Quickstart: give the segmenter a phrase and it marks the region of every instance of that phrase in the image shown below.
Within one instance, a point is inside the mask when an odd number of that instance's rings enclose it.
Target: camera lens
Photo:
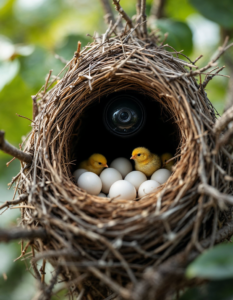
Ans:
[[[120,121],[125,122],[129,120],[130,116],[128,112],[126,111],[122,111],[119,116]]]
[[[139,132],[144,124],[145,120],[145,111],[144,107],[141,102],[138,98],[132,95],[125,93],[123,94],[111,95],[107,98],[108,102],[105,108],[104,113],[104,121],[105,125],[109,131],[118,136],[123,137],[128,137],[134,135]]]

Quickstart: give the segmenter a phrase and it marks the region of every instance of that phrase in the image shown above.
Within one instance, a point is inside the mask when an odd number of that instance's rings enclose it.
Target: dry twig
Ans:
[[[8,242],[13,240],[22,239],[30,239],[30,240],[38,238],[42,239],[46,239],[48,236],[45,230],[41,228],[33,230],[33,229],[28,230],[28,229],[17,228],[11,229],[0,229],[0,242]]]
[[[32,157],[31,155],[24,152],[16,148],[10,144],[4,139],[5,133],[4,131],[0,131],[0,150],[1,150],[6,153],[14,157],[15,157],[20,160],[27,163],[31,163],[32,161]]]

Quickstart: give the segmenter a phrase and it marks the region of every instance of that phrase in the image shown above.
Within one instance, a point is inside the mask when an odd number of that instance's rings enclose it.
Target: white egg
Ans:
[[[123,178],[130,172],[133,170],[132,164],[131,163],[128,159],[121,157],[116,159],[111,162],[110,167],[115,169],[119,171],[121,174]]]
[[[92,195],[98,195],[100,192],[102,188],[102,184],[101,180],[99,176],[92,172],[85,172],[79,177],[78,182],[78,186],[84,190],[88,193]]]
[[[73,174],[77,182],[79,178],[83,173],[88,172],[87,170],[83,169],[77,169]]]
[[[152,180],[154,180],[160,183],[161,184],[165,183],[168,179],[170,177],[171,173],[169,170],[165,169],[160,169],[156,171],[152,174],[151,179]]]
[[[109,190],[112,184],[117,181],[122,179],[122,176],[120,172],[115,169],[111,168],[106,168],[108,169],[103,170],[100,175],[100,178],[102,182],[102,191],[106,194],[110,193],[109,192]]]
[[[140,185],[138,192],[138,196],[141,197],[142,197],[148,194],[155,192],[156,190],[160,185],[159,183],[154,180],[148,180],[144,182]]]
[[[99,195],[98,193],[98,197],[107,197],[104,193],[100,193]]]
[[[121,199],[131,200],[135,200],[136,196],[136,190],[134,186],[129,182],[124,180],[119,180],[112,185],[109,191],[109,194],[110,198]]]
[[[136,189],[137,190],[138,190],[141,184],[147,180],[147,178],[145,174],[139,171],[133,171],[129,173],[128,173],[125,178],[125,180],[131,183]]]

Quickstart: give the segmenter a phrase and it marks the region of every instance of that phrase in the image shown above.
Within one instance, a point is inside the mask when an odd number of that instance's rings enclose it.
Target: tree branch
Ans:
[[[217,137],[219,136],[220,132],[226,128],[229,123],[233,121],[233,106],[232,106],[227,110],[223,113],[223,114],[216,122],[213,129]]]
[[[24,202],[27,198],[28,197],[27,194],[23,194],[19,196],[20,197],[14,200],[8,201],[7,201],[2,205],[0,206],[0,210],[11,205],[14,205]]]
[[[221,136],[217,142],[216,147],[217,152],[219,148],[223,146],[228,145],[230,144],[232,147],[233,139],[232,141],[233,137],[233,127],[230,127],[232,128],[228,128],[230,129],[225,132],[227,133],[225,133]]]
[[[187,266],[200,254],[196,249],[188,253],[185,251],[173,256],[158,267],[149,269],[144,273],[143,278],[134,288],[132,295],[132,299],[135,300],[145,299],[149,300],[160,299],[166,299],[167,293],[171,294],[175,292],[179,286],[181,286],[185,279],[185,271]],[[229,237],[233,235],[233,221],[229,221],[225,226],[220,229],[216,235],[215,239],[215,243],[219,243]],[[201,242],[200,245],[204,248],[208,248],[211,243],[212,237],[209,237]]]
[[[8,242],[14,240],[21,239],[25,240],[26,239],[33,240],[31,239],[39,238],[44,239],[48,237],[48,236],[47,232],[43,229],[42,228],[34,230],[30,230],[21,228],[14,228],[10,229],[0,229],[0,242]]]
[[[146,16],[147,18],[146,13],[146,0],[142,0],[141,3],[141,7],[142,23],[142,30],[144,37],[147,37],[147,27]]]
[[[121,6],[119,2],[121,1],[119,0],[113,0],[113,2],[115,6],[116,9],[122,17],[126,22],[128,24],[129,28],[134,28],[131,18],[127,15]]]
[[[111,24],[110,23],[111,20],[113,25],[115,22],[115,20],[113,12],[109,2],[109,0],[100,0],[101,3],[105,13],[105,18],[107,22],[107,24]]]
[[[4,139],[5,133],[4,131],[0,131],[0,150],[1,150],[6,153],[14,157],[15,157],[20,160],[27,163],[31,163],[32,161],[32,155],[30,154],[28,154],[18,149],[12,145],[10,144]]]
[[[150,13],[150,16],[152,16],[156,18],[157,19],[162,19],[160,18],[164,17],[164,9],[166,1],[167,0],[154,0],[152,6]]]
[[[141,0],[137,0],[136,6],[137,20],[140,16],[141,12]]]
[[[48,286],[42,290],[42,292],[39,297],[38,300],[50,300],[51,298],[53,289],[56,283],[57,283],[58,277],[61,271],[61,267],[58,267],[56,270],[56,271],[53,277],[51,278],[49,286]]]

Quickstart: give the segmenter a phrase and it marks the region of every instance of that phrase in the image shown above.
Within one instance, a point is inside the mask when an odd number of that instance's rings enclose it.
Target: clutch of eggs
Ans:
[[[96,195],[100,197],[105,197],[118,199],[135,200],[137,196],[142,197],[148,194],[155,192],[159,186],[167,181],[171,174],[170,170],[164,169],[160,169],[153,173],[149,181],[145,174],[139,171],[132,171],[132,166],[129,160],[125,158],[117,158],[110,164],[110,168],[104,169],[99,176],[94,173],[90,172],[84,169],[77,169],[73,174],[77,182],[79,187],[86,191],[88,193],[92,195]]]
[[[119,158],[118,158],[112,161],[110,165],[110,168],[113,168],[117,170],[121,173],[121,174],[124,179],[126,175],[133,170],[132,164],[131,163],[128,159],[121,157]]]
[[[114,184],[113,183],[119,180],[122,180],[122,176],[120,172],[117,170],[113,168],[107,168],[103,170],[100,175],[100,178],[102,182],[102,191],[106,194],[110,193],[109,192],[110,187]]]

